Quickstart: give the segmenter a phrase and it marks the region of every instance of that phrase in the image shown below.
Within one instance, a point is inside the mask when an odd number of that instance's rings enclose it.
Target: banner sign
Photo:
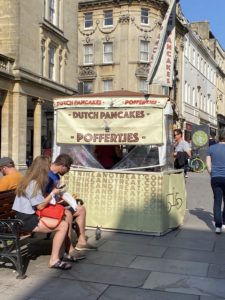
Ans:
[[[93,145],[102,144],[125,144],[138,145],[159,144],[163,144],[163,109],[151,108],[145,108],[110,109],[59,109],[56,113],[57,120],[56,141],[57,143],[74,144],[89,144]]]
[[[112,107],[110,108],[117,107],[136,107],[140,106],[151,107],[156,107],[163,108],[165,107],[168,100],[168,97],[162,96],[163,97],[158,96],[154,97],[155,96],[139,97],[92,97],[89,95],[90,96],[82,97],[77,96],[73,97],[63,98],[58,98],[54,100],[54,109],[57,109],[67,107],[107,107],[105,108]]]
[[[162,23],[161,30],[155,42],[150,60],[149,67],[149,72],[147,80],[150,84],[154,83],[163,85],[164,86],[172,86],[173,72],[174,57],[175,39],[175,30],[176,8],[176,0],[170,0],[170,4],[164,19]]]
[[[105,228],[112,229],[129,230],[133,231],[155,233],[158,235],[176,227],[182,224],[184,219],[186,208],[186,202],[185,183],[183,173],[177,174],[165,174],[158,172],[147,172],[143,173],[129,172],[125,173],[113,172],[88,172],[76,169],[65,175],[63,179],[71,194],[76,193],[78,197],[85,200],[85,205],[87,209],[87,215],[86,226],[96,227],[98,224]]]

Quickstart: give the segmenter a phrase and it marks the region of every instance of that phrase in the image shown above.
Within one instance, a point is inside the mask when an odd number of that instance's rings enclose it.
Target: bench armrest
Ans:
[[[20,233],[21,229],[23,226],[23,222],[21,220],[17,219],[1,219],[0,222],[0,235],[5,234],[9,234],[18,235]]]

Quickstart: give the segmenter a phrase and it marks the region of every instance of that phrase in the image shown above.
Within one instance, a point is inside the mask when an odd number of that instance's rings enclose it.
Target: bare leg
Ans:
[[[68,227],[68,231],[67,236],[65,242],[65,249],[66,253],[71,253],[74,249],[73,245],[72,244],[72,226],[73,218],[72,214],[69,210],[65,209],[65,219],[69,226]]]
[[[55,264],[60,258],[61,250],[64,246],[64,244],[68,231],[68,223],[64,220],[62,220],[58,226],[52,230],[44,225],[41,221],[39,222],[37,227],[32,231],[35,232],[40,232],[45,233],[52,232],[56,232],[53,239],[51,257],[50,255],[49,265],[51,266]],[[57,220],[49,218],[43,218],[44,222],[48,224],[48,226],[53,228],[57,223]]]
[[[86,210],[84,206],[79,205],[77,206],[77,210],[73,215],[75,218],[76,216],[76,224],[77,222],[79,232],[78,241],[79,244],[84,245],[86,244],[85,232],[86,220]]]

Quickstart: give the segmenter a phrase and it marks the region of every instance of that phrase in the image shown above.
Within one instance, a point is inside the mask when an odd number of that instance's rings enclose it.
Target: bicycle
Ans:
[[[196,173],[200,173],[204,171],[206,169],[206,165],[202,159],[200,158],[198,154],[193,158],[191,158],[190,163],[190,170]]]

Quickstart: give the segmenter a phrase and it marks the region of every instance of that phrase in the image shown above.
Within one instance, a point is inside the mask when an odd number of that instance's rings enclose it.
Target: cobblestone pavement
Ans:
[[[108,232],[103,232],[101,239],[96,243],[93,230],[87,231],[89,241],[95,243],[99,246],[99,250],[87,254],[87,259],[74,264],[70,271],[62,271],[47,269],[47,263],[52,242],[44,240],[42,236],[27,240],[24,249],[25,254],[28,246],[30,256],[27,272],[28,277],[24,280],[16,280],[16,272],[9,268],[0,268],[0,294],[1,300],[42,300],[46,299],[91,300],[97,299],[102,300],[143,300],[147,299],[156,300],[212,300],[225,299],[225,234],[218,235],[214,233],[212,209],[212,194],[207,173],[199,174],[190,173],[186,181],[188,198],[186,215],[184,225],[180,228],[164,236],[158,237]]]

